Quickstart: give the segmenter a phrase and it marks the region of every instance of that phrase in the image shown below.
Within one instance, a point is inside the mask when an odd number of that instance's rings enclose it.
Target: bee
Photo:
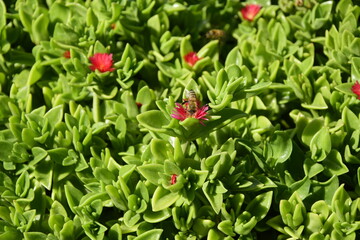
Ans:
[[[200,102],[197,98],[196,94],[194,90],[189,90],[187,93],[187,97],[184,102],[185,108],[186,112],[187,110],[188,117],[192,117],[198,110],[199,108]]]
[[[206,38],[212,40],[224,40],[226,36],[225,31],[220,29],[212,29],[208,31],[205,35]]]

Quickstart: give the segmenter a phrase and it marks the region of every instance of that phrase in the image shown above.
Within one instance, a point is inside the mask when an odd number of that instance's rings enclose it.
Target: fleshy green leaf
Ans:
[[[145,164],[147,165],[139,166],[138,168],[139,172],[148,180],[152,183],[156,185],[158,185],[160,177],[159,174],[164,172],[164,166],[160,164]]]
[[[153,211],[160,211],[165,209],[169,207],[176,202],[176,200],[181,196],[176,192],[171,192],[167,190],[160,186],[158,186],[155,191],[151,202]]]
[[[140,124],[149,129],[150,130],[160,132],[165,132],[165,130],[163,127],[169,124],[169,121],[164,115],[161,111],[155,110],[152,110],[148,111],[138,115],[137,118]]]
[[[143,233],[135,238],[133,239],[136,240],[146,240],[150,239],[159,240],[163,231],[163,229],[153,229],[148,231],[144,233]]]
[[[78,206],[83,195],[81,191],[72,186],[68,184],[66,185],[65,186],[65,193],[67,200],[69,206],[73,213],[76,213],[75,208],[76,207]]]
[[[257,221],[259,221],[265,217],[270,208],[272,201],[273,192],[271,191],[269,191],[262,194],[257,195],[248,205],[245,210],[246,211],[247,211],[253,216],[255,216]]]
[[[203,184],[202,189],[206,197],[210,203],[213,209],[216,213],[219,213],[220,210],[222,205],[223,199],[223,192],[224,194],[227,190],[220,181],[217,180],[213,182],[215,183],[206,182]]]

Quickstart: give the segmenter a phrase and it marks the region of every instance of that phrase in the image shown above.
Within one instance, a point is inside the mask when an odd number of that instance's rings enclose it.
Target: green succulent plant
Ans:
[[[172,239],[180,240],[191,239],[303,239],[318,240],[357,239],[359,234],[360,154],[359,140],[360,112],[360,72],[359,23],[360,8],[356,1],[282,0],[277,2],[266,0],[245,1],[219,0],[202,1],[120,0],[69,1],[65,0],[0,0],[0,239],[52,240],[65,239],[119,240]],[[244,16],[244,11],[253,11]]]

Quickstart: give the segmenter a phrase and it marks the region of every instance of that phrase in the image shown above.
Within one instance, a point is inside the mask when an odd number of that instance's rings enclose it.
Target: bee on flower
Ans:
[[[187,94],[187,98],[185,99],[184,100],[183,104],[177,103],[175,108],[171,117],[177,119],[181,121],[183,121],[188,118],[195,118],[199,120],[200,124],[205,125],[202,120],[207,120],[209,119],[205,117],[208,113],[209,107],[210,106],[206,105],[201,106],[201,102],[198,99],[194,90],[190,90]]]
[[[200,102],[197,98],[196,94],[194,90],[190,90],[187,94],[187,98],[185,102],[184,103],[186,107],[187,112],[190,117],[194,115],[199,108]]]

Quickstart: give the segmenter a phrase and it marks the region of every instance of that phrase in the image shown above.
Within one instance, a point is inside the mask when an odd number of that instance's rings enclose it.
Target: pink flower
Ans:
[[[249,21],[253,21],[253,20],[260,10],[261,9],[261,5],[254,4],[250,4],[248,5],[247,5],[243,8],[241,10],[242,15],[244,19]]]
[[[358,81],[356,81],[354,85],[353,85],[351,89],[353,93],[355,93],[358,97],[356,98],[360,99],[360,85]]]
[[[66,50],[63,54],[64,57],[67,58],[71,58],[71,55],[69,50]]]
[[[182,104],[176,102],[176,106],[173,112],[173,114],[171,114],[171,117],[177,119],[181,121],[183,121],[188,118],[194,118],[198,119],[201,124],[204,125],[202,121],[203,120],[207,120],[209,119],[205,117],[208,113],[209,108],[208,105],[205,105],[197,109],[194,113],[191,111],[187,109],[187,104],[185,104],[185,108]]]
[[[177,180],[177,175],[176,174],[172,174],[171,177],[171,185],[175,184]]]
[[[190,52],[184,56],[184,59],[187,63],[188,64],[191,66],[194,66],[197,61],[201,59],[197,56],[196,52]]]
[[[102,53],[97,53],[88,59],[90,60],[92,64],[90,67],[91,70],[94,71],[97,69],[98,70],[101,72],[106,72],[110,71],[110,72],[115,70],[115,68],[112,68],[113,63],[112,54]]]

